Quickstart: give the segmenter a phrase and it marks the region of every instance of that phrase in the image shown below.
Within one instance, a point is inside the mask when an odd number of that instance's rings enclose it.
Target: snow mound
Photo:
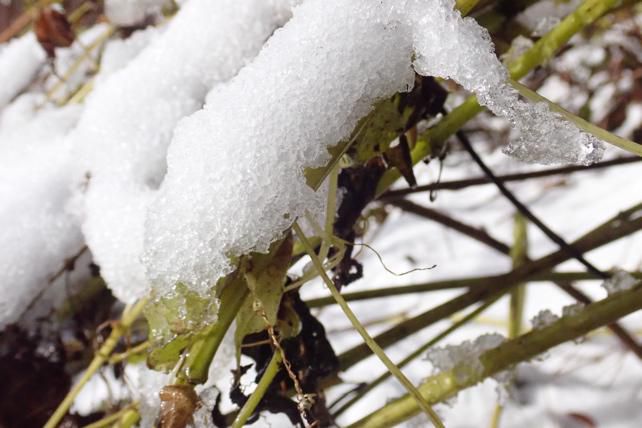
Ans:
[[[149,291],[139,257],[142,251],[144,214],[147,204],[165,174],[165,152],[174,128],[180,119],[201,107],[207,92],[212,86],[230,78],[257,53],[270,34],[288,17],[289,3],[285,1],[243,0],[192,0],[186,4],[169,24],[168,28],[126,66],[98,85],[89,98],[73,138],[79,163],[76,176],[82,181],[87,173],[90,177],[88,190],[80,196],[79,211],[84,218],[83,232],[105,279],[116,296],[123,301],[130,302]]]
[[[324,202],[306,183],[303,174],[304,168],[322,166],[330,159],[326,148],[347,138],[361,117],[367,114],[376,100],[410,88],[414,79],[410,64],[412,52],[409,37],[398,22],[398,16],[387,8],[373,6],[370,0],[312,0],[295,9],[293,19],[272,37],[256,59],[227,84],[214,89],[205,108],[179,124],[168,153],[168,173],[159,195],[150,208],[147,223],[145,261],[151,281],[163,290],[169,290],[179,280],[203,292],[221,276],[231,271],[230,257],[242,255],[252,250],[265,251],[273,240],[307,210],[318,211]]]

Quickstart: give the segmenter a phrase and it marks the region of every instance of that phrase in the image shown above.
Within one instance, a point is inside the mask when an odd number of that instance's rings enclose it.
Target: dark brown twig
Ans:
[[[418,205],[406,200],[392,201],[392,204],[401,208],[408,212],[427,218],[459,232],[488,246],[505,255],[510,256],[510,247],[502,242],[489,235],[486,231],[474,227],[461,222],[437,211]],[[632,335],[618,323],[612,323],[608,327],[622,342],[628,349],[635,353],[638,358],[642,359],[642,348]],[[567,281],[553,281],[557,286],[580,303],[587,304],[593,303],[591,299]],[[527,258],[527,262],[532,261]]]
[[[473,147],[470,141],[463,132],[459,131],[455,133],[464,148],[486,175],[496,186],[502,195],[508,199],[519,212],[536,226],[550,239],[571,256],[586,267],[590,271],[604,279],[608,279],[611,275],[602,271],[596,267],[586,259],[581,251],[567,243],[561,236],[556,233],[540,220],[529,208],[516,198],[514,194],[510,191],[485,163],[477,153]]]
[[[502,175],[496,177],[503,183],[550,176],[570,174],[576,172],[593,171],[608,168],[613,166],[641,162],[642,158],[637,156],[630,157],[622,157],[598,163],[588,166],[577,166],[577,165],[555,168],[546,169],[532,172],[518,173]],[[492,184],[493,182],[486,176],[474,178],[450,181],[437,182],[412,188],[407,188],[388,191],[379,197],[380,200],[387,201],[397,199],[410,194],[440,190],[461,190],[473,186]]]

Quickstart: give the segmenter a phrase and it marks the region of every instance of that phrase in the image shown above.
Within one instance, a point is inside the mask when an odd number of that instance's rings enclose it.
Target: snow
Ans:
[[[517,92],[508,82],[508,73],[494,53],[494,48],[488,33],[471,18],[463,18],[454,8],[454,0],[436,1],[414,1],[409,13],[414,30],[414,44],[417,55],[414,65],[419,74],[453,79],[466,89],[476,94],[480,104],[486,106],[495,114],[508,120],[514,129],[513,140],[505,149],[505,153],[526,162],[546,164],[576,163],[589,164],[599,161],[604,153],[604,146],[597,138],[580,130],[553,112],[543,103],[532,104],[521,100]],[[453,42],[447,44],[439,42],[446,33]]]
[[[202,291],[233,269],[231,260],[250,251],[264,251],[294,219],[307,211],[318,212],[321,198],[305,185],[303,168],[321,166],[329,159],[325,149],[348,137],[360,118],[366,115],[375,101],[411,87],[410,59],[414,48],[414,68],[418,73],[452,79],[477,95],[481,103],[511,122],[519,136],[505,151],[523,161],[546,163],[592,163],[601,158],[604,149],[599,141],[551,112],[546,104],[530,104],[520,100],[517,92],[507,82],[507,72],[495,55],[489,34],[472,19],[464,19],[454,8],[454,1],[361,2],[310,0],[297,9],[292,20],[272,37],[257,59],[228,84],[215,89],[207,98],[206,107],[177,126],[168,154],[168,174],[147,215],[144,261],[149,279],[165,292],[180,281]],[[439,43],[444,34],[449,34],[450,44]]]
[[[551,310],[547,309],[543,309],[533,317],[530,321],[533,329],[541,329],[550,325],[558,321],[560,317],[554,314]]]
[[[169,2],[166,0],[105,0],[105,14],[111,23],[118,26],[127,27],[138,25],[144,22],[147,17],[160,14],[163,6]]]
[[[213,90],[204,109],[181,122],[175,131],[167,157],[168,173],[147,216],[145,261],[150,279],[157,286],[167,292],[178,280],[203,292],[220,277],[232,270],[231,258],[245,254],[252,250],[266,251],[270,243],[299,216],[323,209],[324,199],[307,186],[303,174],[303,168],[322,166],[330,159],[326,147],[348,138],[360,118],[367,114],[375,101],[412,86],[413,76],[410,64],[411,51],[410,37],[397,22],[398,16],[384,7],[372,7],[371,1],[309,0],[294,11],[294,16],[285,27],[274,34],[256,59],[227,84]]]
[[[18,94],[29,84],[38,71],[44,64],[46,56],[44,51],[40,46],[37,41],[34,34],[30,32],[5,44],[0,51],[0,94],[0,111]]]
[[[608,279],[603,282],[602,286],[607,292],[610,295],[625,291],[631,289],[640,282],[640,281],[625,271],[618,269],[613,273],[611,278]]]
[[[26,94],[5,110],[0,123],[0,207],[0,329],[17,319],[41,290],[47,286],[50,277],[63,266],[64,259],[76,253],[82,245],[82,239],[76,220],[64,209],[71,192],[66,173],[71,166],[69,141],[64,138],[79,116],[80,108],[76,106],[36,110],[37,98]]]
[[[442,347],[435,347],[430,349],[427,354],[427,360],[439,371],[447,371],[455,368],[455,374],[460,382],[465,382],[468,377],[473,376],[479,376],[483,373],[484,367],[479,358],[483,353],[500,345],[506,340],[504,336],[496,333],[479,335],[476,339],[465,341],[457,345],[449,345]],[[460,367],[464,362],[466,367]]]
[[[148,286],[139,257],[142,251],[144,214],[147,205],[165,173],[165,152],[177,121],[200,107],[209,88],[230,78],[257,53],[265,40],[288,16],[289,5],[286,1],[232,0],[192,0],[185,5],[168,25],[167,29],[123,69],[115,73],[95,89],[88,99],[80,121],[72,136],[79,161],[76,167],[79,182],[88,174],[91,178],[86,193],[80,195],[76,204],[83,219],[83,233],[110,288],[121,300],[130,302],[147,293]]]

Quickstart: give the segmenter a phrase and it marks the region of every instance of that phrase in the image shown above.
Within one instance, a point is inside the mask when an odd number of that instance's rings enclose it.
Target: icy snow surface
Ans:
[[[227,84],[213,90],[204,109],[178,124],[168,154],[168,172],[159,195],[150,208],[147,223],[145,260],[152,283],[167,290],[179,280],[204,291],[220,276],[232,270],[229,257],[241,255],[253,250],[265,251],[273,240],[307,210],[318,211],[326,201],[306,185],[303,175],[303,168],[323,165],[330,159],[326,148],[348,137],[361,117],[367,114],[376,100],[412,86],[413,78],[410,62],[412,52],[409,35],[397,22],[398,16],[387,8],[373,6],[370,0],[310,0],[295,10],[292,20],[272,37],[256,59]]]
[[[207,92],[212,86],[230,78],[250,59],[255,55],[273,30],[288,17],[289,3],[285,1],[243,0],[192,0],[186,4],[169,24],[167,29],[123,69],[114,74],[95,89],[88,99],[78,126],[72,136],[79,160],[77,178],[82,181],[87,173],[91,176],[87,192],[81,196],[79,211],[84,217],[83,232],[105,279],[116,296],[125,301],[132,301],[148,292],[147,284],[139,257],[142,251],[144,213],[149,199],[165,174],[165,151],[176,123],[183,117],[200,108]]]
[[[411,87],[410,61],[413,48],[416,55],[414,66],[417,73],[453,79],[472,92],[495,113],[508,119],[520,135],[505,151],[523,160],[546,163],[574,162],[591,163],[601,158],[603,148],[599,142],[552,113],[545,104],[532,105],[520,100],[517,93],[507,82],[507,72],[495,55],[488,33],[472,19],[462,19],[452,0],[369,1],[310,0],[295,10],[293,19],[270,39],[259,56],[228,84],[215,89],[208,95],[206,108],[178,125],[168,155],[168,175],[147,216],[144,259],[149,279],[165,291],[180,281],[202,291],[233,268],[229,259],[254,250],[265,251],[274,239],[306,210],[315,211],[322,201],[306,186],[302,172],[304,168],[323,165],[328,159],[326,148],[348,137],[360,118],[367,114],[374,101]]]

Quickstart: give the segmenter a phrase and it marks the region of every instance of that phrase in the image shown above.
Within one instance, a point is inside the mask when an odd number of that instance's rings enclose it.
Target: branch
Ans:
[[[515,181],[522,181],[527,179],[547,177],[554,175],[559,175],[603,169],[613,166],[634,163],[642,161],[642,158],[635,156],[623,157],[597,163],[587,166],[579,165],[575,165],[530,172],[509,174],[498,176],[496,178],[504,183]],[[437,182],[412,188],[408,188],[386,191],[378,199],[387,202],[398,199],[409,194],[442,190],[459,190],[474,186],[492,184],[492,181],[486,176],[474,178],[441,182]]]
[[[546,327],[536,330],[507,342],[482,354],[479,358],[482,370],[475,371],[470,369],[478,364],[474,361],[465,361],[460,363],[453,369],[428,378],[419,388],[425,399],[433,404],[446,400],[464,389],[474,385],[486,378],[508,369],[519,363],[524,362],[564,342],[576,339],[595,329],[612,322],[642,308],[642,281],[633,288],[610,296],[587,307],[575,315],[565,317]],[[395,400],[366,417],[349,426],[349,428],[374,428],[394,426],[416,414],[418,410],[414,401],[408,395]]]
[[[375,337],[378,344],[385,347],[397,342],[414,333],[471,305],[499,294],[503,294],[520,282],[535,274],[547,271],[570,258],[565,251],[559,250],[541,258],[517,267],[508,274],[490,278],[487,282],[481,283],[470,290],[413,318],[400,323]],[[580,251],[587,252],[628,235],[642,229],[642,203],[637,205],[617,215],[577,240],[572,245]],[[339,358],[341,370],[346,370],[370,354],[369,347],[362,345],[358,345],[343,353]]]

